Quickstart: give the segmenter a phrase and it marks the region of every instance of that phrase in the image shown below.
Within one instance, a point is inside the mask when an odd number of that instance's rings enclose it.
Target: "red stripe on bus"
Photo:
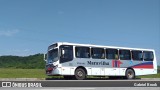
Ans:
[[[153,65],[141,65],[139,66],[135,66],[132,68],[153,68]]]

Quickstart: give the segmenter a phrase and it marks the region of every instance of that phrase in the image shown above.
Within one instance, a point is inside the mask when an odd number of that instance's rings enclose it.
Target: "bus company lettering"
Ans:
[[[102,61],[100,62],[96,62],[88,61],[88,64],[91,65],[109,65],[109,62]]]

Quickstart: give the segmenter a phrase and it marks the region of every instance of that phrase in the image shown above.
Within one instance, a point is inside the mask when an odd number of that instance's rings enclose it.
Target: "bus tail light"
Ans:
[[[54,69],[50,67],[51,68],[47,68],[47,71],[52,71]]]

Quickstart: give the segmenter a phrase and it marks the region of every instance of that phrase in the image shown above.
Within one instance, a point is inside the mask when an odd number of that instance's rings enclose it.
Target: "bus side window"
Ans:
[[[154,55],[153,57],[153,52],[151,51],[144,51],[143,53],[143,57],[144,61],[153,61]]]
[[[120,61],[121,60],[131,60],[131,54],[130,50],[119,50]]]
[[[75,54],[76,58],[90,58],[90,48],[88,47],[77,47],[79,46],[75,47]]]
[[[91,55],[93,59],[104,59],[105,57],[104,53],[104,49],[102,48],[91,48]]]
[[[109,59],[118,59],[118,50],[116,49],[106,49],[106,58]]]
[[[142,61],[143,60],[143,56],[142,51],[134,50],[130,51],[132,52],[132,58],[133,60]]]

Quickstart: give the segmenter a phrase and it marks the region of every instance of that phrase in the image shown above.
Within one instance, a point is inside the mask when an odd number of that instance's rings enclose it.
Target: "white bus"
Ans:
[[[48,49],[46,60],[46,74],[50,76],[55,76],[59,75],[64,76],[65,79],[70,79],[74,77],[76,79],[81,80],[86,79],[87,76],[102,76],[115,77],[119,76],[121,77],[125,77],[128,79],[134,79],[136,75],[137,76],[144,75],[157,74],[157,65],[155,51],[152,49],[129,48],[125,47],[105,46],[99,45],[81,44],[62,42],[58,42],[49,46]]]

